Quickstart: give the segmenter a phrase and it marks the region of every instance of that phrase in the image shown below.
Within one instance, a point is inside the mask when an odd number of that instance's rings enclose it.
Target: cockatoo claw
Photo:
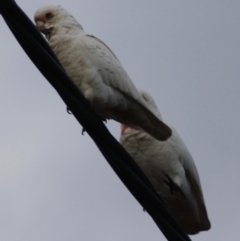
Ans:
[[[184,199],[188,200],[186,196],[182,190],[172,179],[166,172],[162,171],[163,172],[165,177],[167,178],[165,179],[164,177],[163,182],[170,187],[170,192],[173,196],[174,192],[178,192],[182,195]]]
[[[67,105],[66,109],[68,114],[72,114],[72,113],[69,107]]]
[[[82,134],[83,136],[86,131],[85,128],[82,128]]]
[[[106,125],[107,123],[107,119],[102,118],[104,119],[102,120]]]

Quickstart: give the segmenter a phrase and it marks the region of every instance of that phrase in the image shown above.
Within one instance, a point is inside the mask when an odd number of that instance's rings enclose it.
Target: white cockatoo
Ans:
[[[172,135],[168,140],[163,142],[155,139],[146,133],[145,132],[133,129],[125,125],[122,125],[120,141],[123,147],[127,150],[143,171],[153,186],[163,199],[170,212],[176,219],[185,231],[189,234],[196,234],[201,231],[207,230],[211,227],[204,201],[203,194],[198,173],[192,157],[187,148],[176,131],[172,127]],[[147,92],[139,91],[154,113],[161,119],[161,116],[153,99]],[[174,193],[171,192],[175,189]]]
[[[163,141],[167,139],[171,136],[171,129],[165,124],[149,109],[147,104],[139,93],[117,58],[107,45],[97,38],[84,32],[82,26],[77,22],[73,16],[60,6],[46,6],[37,10],[34,17],[36,26],[46,37],[50,45],[66,72],[83,94],[91,103],[97,112],[103,117],[109,119],[113,119],[119,122],[132,127],[136,129],[140,129],[145,131],[157,139]]]

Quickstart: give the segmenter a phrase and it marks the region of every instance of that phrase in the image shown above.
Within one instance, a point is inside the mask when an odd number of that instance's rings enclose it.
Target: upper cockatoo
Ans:
[[[209,230],[211,226],[208,217],[204,201],[202,190],[198,173],[192,157],[187,148],[176,131],[172,127],[172,136],[167,141],[163,142],[156,140],[145,132],[133,129],[125,125],[122,125],[120,141],[123,147],[127,150],[143,171],[153,186],[163,199],[172,215],[173,215],[185,231],[189,234],[196,234],[201,231]],[[150,95],[145,92],[139,91],[154,113],[161,119],[161,116],[154,101]],[[179,191],[171,193],[168,185],[172,186],[168,183],[172,181],[173,188]]]
[[[171,136],[171,129],[155,116],[139,93],[117,58],[107,45],[97,38],[84,32],[82,27],[75,19],[75,18],[60,6],[45,6],[36,11],[34,18],[36,23],[36,27],[45,35],[50,45],[66,72],[83,94],[91,103],[97,112],[103,117],[109,119],[113,119],[119,122],[137,129],[142,129],[157,139],[163,141]]]

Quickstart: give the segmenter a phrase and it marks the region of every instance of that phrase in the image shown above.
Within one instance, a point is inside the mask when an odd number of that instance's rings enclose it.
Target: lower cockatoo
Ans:
[[[172,135],[168,140],[163,142],[155,139],[146,133],[145,132],[133,129],[125,125],[122,125],[120,141],[123,147],[127,150],[143,171],[153,186],[163,199],[170,212],[176,219],[185,231],[189,234],[196,234],[201,231],[209,230],[211,227],[204,201],[203,194],[198,173],[192,157],[187,148],[176,131],[172,127]],[[161,116],[153,99],[147,92],[139,91],[154,113],[161,119]]]
[[[119,122],[139,130],[144,130],[152,136],[159,140],[167,140],[171,135],[171,129],[158,118],[148,107],[145,101],[139,93],[117,58],[107,45],[97,38],[84,32],[82,26],[76,21],[74,17],[65,10],[59,6],[45,6],[36,11],[34,18],[37,27],[46,37],[51,47],[68,75],[83,94],[90,102],[100,116],[109,119],[113,119]]]

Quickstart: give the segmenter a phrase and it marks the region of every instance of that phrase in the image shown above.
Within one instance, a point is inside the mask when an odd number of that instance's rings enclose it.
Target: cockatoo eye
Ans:
[[[47,13],[45,16],[47,20],[51,20],[53,18],[53,14],[51,13]]]

